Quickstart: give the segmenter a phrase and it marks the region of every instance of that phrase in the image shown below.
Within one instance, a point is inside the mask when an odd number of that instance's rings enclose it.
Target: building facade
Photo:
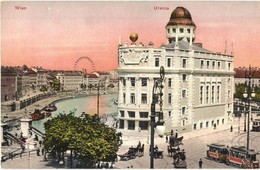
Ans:
[[[166,26],[166,36],[168,43],[158,48],[153,47],[152,41],[146,45],[141,43],[137,45],[136,42],[138,38],[138,34],[131,34],[130,38],[132,42],[131,45],[123,44],[119,41],[118,54],[119,65],[117,70],[118,74],[119,82],[118,111],[119,128],[133,130],[146,130],[149,128],[150,114],[150,110],[152,99],[152,90],[155,82],[159,77],[160,66],[164,66],[165,70],[165,75],[163,93],[163,105],[164,119],[167,133],[174,128],[183,131],[188,131],[212,127],[214,124],[219,125],[232,121],[233,105],[234,80],[233,61],[233,55],[216,53],[203,48],[201,43],[194,43],[196,26],[188,10],[182,7],[177,7],[171,14],[170,20]],[[159,111],[158,103],[155,108]]]
[[[63,71],[65,72],[61,72],[57,74],[56,78],[60,81],[61,87],[61,91],[68,91],[79,90],[80,86],[83,82],[84,78],[82,73],[78,71]]]

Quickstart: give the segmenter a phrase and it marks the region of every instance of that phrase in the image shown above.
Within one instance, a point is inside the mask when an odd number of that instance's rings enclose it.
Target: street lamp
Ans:
[[[101,88],[100,84],[101,80],[98,81],[97,90],[97,116],[99,119],[99,102],[100,98],[99,100],[100,94],[100,86]]]
[[[155,81],[153,88],[152,100],[151,107],[151,117],[150,115],[151,121],[151,134],[150,153],[150,168],[153,169],[154,167],[154,133],[155,129],[154,129],[156,126],[156,131],[160,137],[162,137],[164,133],[165,129],[163,118],[163,113],[162,108],[163,102],[162,98],[163,94],[162,92],[163,86],[163,82],[165,74],[164,68],[162,65],[160,68],[160,77],[159,79]],[[155,107],[156,103],[159,103],[160,109],[157,116]],[[156,123],[155,121],[155,117],[157,117],[158,116],[159,119]],[[157,91],[158,89],[159,91],[159,92]]]
[[[255,71],[256,70],[252,71],[252,69],[250,65],[248,73],[246,70],[245,77],[247,79],[248,79],[248,87],[247,85],[247,81],[245,83],[246,87],[244,93],[243,92],[243,97],[247,100],[248,106],[247,128],[247,150],[249,150],[249,135],[250,127],[250,123],[249,119],[250,121],[251,107],[251,102],[252,98],[256,97],[255,96],[254,87],[250,87],[252,86],[252,81]]]
[[[244,132],[246,132],[246,102],[243,102],[244,110]]]

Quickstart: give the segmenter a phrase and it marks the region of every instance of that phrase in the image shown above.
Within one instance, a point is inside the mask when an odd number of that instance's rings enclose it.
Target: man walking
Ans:
[[[203,162],[202,161],[200,157],[199,166],[200,170],[202,167]]]

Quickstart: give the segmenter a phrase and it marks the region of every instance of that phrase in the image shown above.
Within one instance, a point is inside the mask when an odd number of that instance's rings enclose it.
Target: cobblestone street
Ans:
[[[195,169],[199,168],[198,162],[201,157],[203,164],[203,168],[209,168],[207,169],[216,168],[226,169],[233,168],[237,168],[239,167],[234,167],[221,163],[211,160],[206,159],[207,144],[216,143],[226,144],[230,146],[235,145],[242,145],[246,146],[246,133],[241,131],[241,133],[237,132],[238,127],[233,123],[234,132],[230,132],[230,124],[220,126],[216,129],[205,129],[192,132],[188,132],[184,134],[179,134],[180,136],[184,135],[183,145],[180,146],[181,149],[185,149],[186,155],[187,164],[189,169]],[[123,132],[123,145],[119,148],[118,154],[122,154],[127,152],[128,148],[132,146],[136,146],[140,140],[141,144],[145,144],[144,156],[140,157],[137,157],[134,159],[126,161],[119,161],[115,163],[114,168],[126,169],[128,168],[139,169],[149,169],[150,165],[150,158],[148,150],[149,148],[148,139],[149,131],[135,132],[131,131],[119,130],[119,131]],[[29,160],[28,154],[25,152],[22,157],[18,155],[12,160],[10,159],[2,163],[2,168],[5,169],[30,169],[40,169],[47,168],[45,169],[60,168],[68,168],[68,162],[64,165],[59,165],[57,161],[53,160],[43,161],[43,156],[37,156],[35,152],[32,153]],[[173,168],[173,159],[169,157],[167,151],[167,147],[168,143],[166,143],[165,138],[161,138],[155,135],[155,143],[159,148],[159,150],[163,150],[163,159],[155,159],[154,164],[155,169],[168,169]],[[260,152],[260,132],[250,132],[250,148],[256,150]],[[111,116],[108,119],[108,125],[112,125]],[[257,160],[260,159],[258,154]]]

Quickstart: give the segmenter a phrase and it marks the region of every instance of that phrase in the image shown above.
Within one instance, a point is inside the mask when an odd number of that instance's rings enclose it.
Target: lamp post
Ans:
[[[244,110],[244,132],[246,132],[246,102],[243,102]]]
[[[158,136],[162,136],[165,130],[165,126],[163,126],[164,123],[163,118],[163,114],[162,107],[163,103],[162,98],[163,94],[162,92],[163,86],[163,82],[165,74],[164,68],[162,65],[160,68],[160,77],[159,79],[155,81],[153,88],[152,100],[151,107],[151,117],[150,115],[151,121],[151,134],[150,153],[150,168],[153,169],[154,167],[154,130],[155,126],[157,129],[157,133],[160,135]],[[156,115],[156,111],[155,106],[159,101],[160,110],[158,115]],[[158,116],[159,118],[158,122],[155,122],[155,117]],[[157,91],[159,88],[159,94]]]
[[[97,87],[97,116],[99,119],[99,102],[100,98],[99,100],[100,94],[100,84],[101,80],[99,80]]]
[[[250,123],[251,106],[251,101],[255,96],[254,87],[250,87],[252,86],[252,81],[255,71],[256,70],[252,71],[252,69],[250,65],[248,73],[246,70],[245,77],[247,80],[248,78],[248,84],[247,86],[247,81],[245,82],[246,88],[245,86],[245,91],[243,95],[243,96],[247,101],[248,106],[247,113],[248,111],[247,124],[247,150],[249,150],[249,139]]]

